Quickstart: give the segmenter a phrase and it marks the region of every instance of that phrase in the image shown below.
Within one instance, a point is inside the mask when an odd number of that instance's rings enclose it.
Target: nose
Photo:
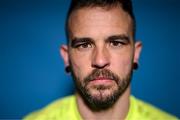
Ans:
[[[110,65],[110,56],[108,50],[105,48],[101,49],[97,49],[97,48],[93,51],[92,55],[93,53],[92,58],[92,67],[95,68],[101,69],[106,67]]]

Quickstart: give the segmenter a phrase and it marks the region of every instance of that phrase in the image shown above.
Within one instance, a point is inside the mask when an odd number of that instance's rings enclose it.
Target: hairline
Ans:
[[[118,9],[118,7],[120,8],[125,12],[126,12],[131,19],[132,32],[133,40],[134,41],[135,41],[136,27],[136,22],[134,16],[135,15],[130,15],[130,13],[129,13],[125,10],[123,8],[122,4],[118,3],[119,4],[104,5],[95,5],[83,6],[74,8],[67,16],[65,30],[66,30],[67,42],[68,44],[69,42],[69,37],[71,33],[69,24],[72,14],[77,11],[82,9],[89,8],[96,8],[98,7],[108,11],[109,10],[110,10],[117,7]]]

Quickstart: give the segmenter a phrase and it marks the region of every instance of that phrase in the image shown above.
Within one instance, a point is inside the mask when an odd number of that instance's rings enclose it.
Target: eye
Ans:
[[[112,41],[110,41],[110,46],[115,47],[119,47],[123,45],[124,43],[120,41],[114,40]]]
[[[91,48],[92,46],[92,44],[88,43],[82,43],[77,45],[76,44],[76,48],[83,49],[87,48]]]

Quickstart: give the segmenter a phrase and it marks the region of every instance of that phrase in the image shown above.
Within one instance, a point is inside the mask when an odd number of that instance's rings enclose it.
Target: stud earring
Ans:
[[[133,63],[133,69],[136,70],[137,70],[139,66],[138,63]]]
[[[70,73],[71,71],[71,70],[70,66],[66,66],[65,69],[66,73]]]

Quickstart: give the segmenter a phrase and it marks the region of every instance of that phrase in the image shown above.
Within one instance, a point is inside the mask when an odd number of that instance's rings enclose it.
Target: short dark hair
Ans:
[[[136,22],[135,17],[133,11],[132,1],[130,0],[71,0],[70,6],[69,9],[66,20],[66,27],[65,25],[67,40],[69,36],[69,31],[70,33],[68,26],[69,28],[68,24],[70,23],[68,23],[70,16],[71,15],[73,11],[83,8],[88,7],[95,7],[110,8],[119,6],[120,7],[126,12],[129,14],[132,19],[133,31],[133,38],[135,39],[136,26]]]

